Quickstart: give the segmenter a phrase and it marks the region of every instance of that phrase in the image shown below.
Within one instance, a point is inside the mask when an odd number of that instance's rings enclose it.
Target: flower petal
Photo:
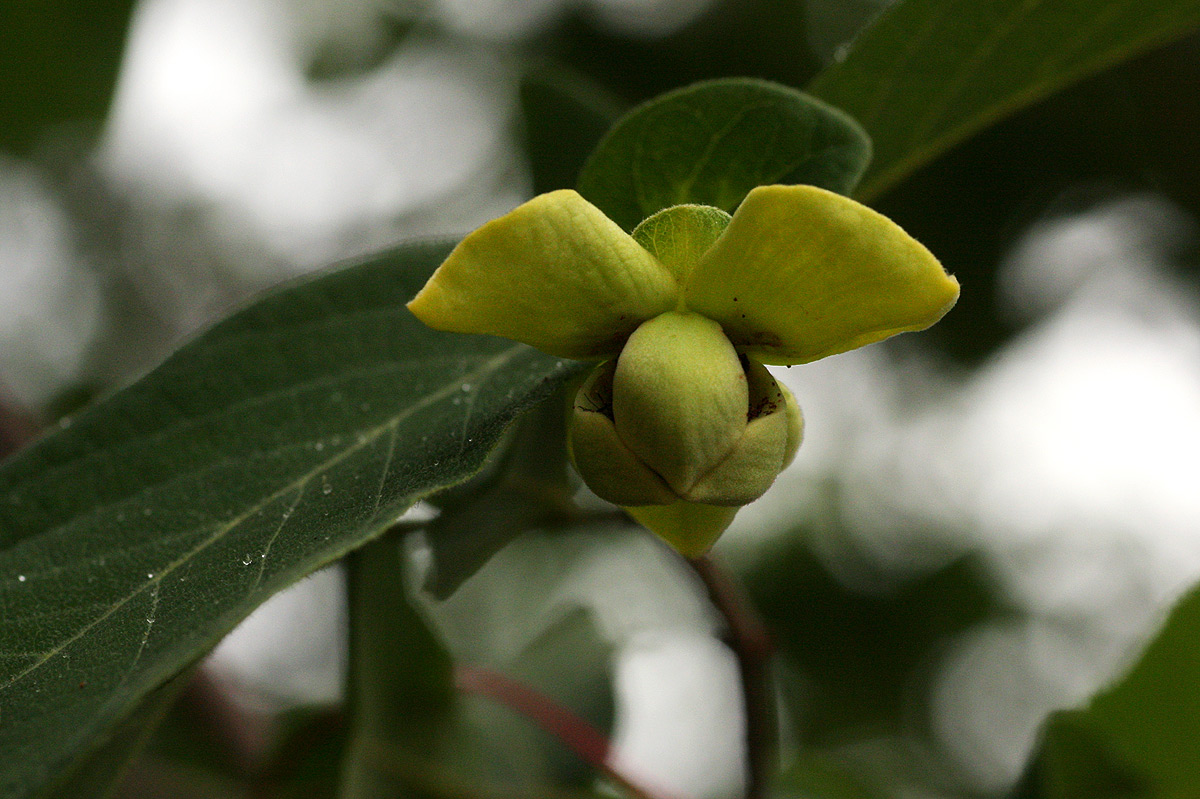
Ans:
[[[766,368],[747,358],[746,374],[749,391],[749,419],[744,433],[726,457],[693,485],[684,496],[685,500],[713,505],[742,506],[759,498],[773,483],[779,474],[791,461],[799,445],[802,430],[799,409],[789,391],[776,381]]]
[[[645,323],[629,338],[617,361],[612,390],[615,431],[635,455],[655,471],[678,494],[683,496],[700,477],[725,458],[745,430],[748,405],[747,381],[736,351],[717,323],[698,314],[669,312]]]
[[[588,487],[601,498],[619,505],[663,505],[675,503],[679,498],[663,480],[635,455],[619,437],[611,417],[613,375],[615,371],[615,361],[608,361],[596,367],[580,387],[573,402],[568,429],[568,452],[572,462]]]
[[[768,364],[802,363],[862,346],[902,332],[923,329],[938,321],[956,302],[960,288],[929,251],[886,217],[846,197],[811,186],[762,186],[751,191],[735,213],[727,229],[699,263],[684,291],[687,308],[719,321],[737,348]]]
[[[641,322],[675,306],[679,291],[671,272],[606,216],[574,191],[563,190],[541,195],[471,233],[454,250],[407,307],[430,327],[451,332],[492,334],[527,343],[551,355],[580,359],[594,359],[617,354],[621,344]]]
[[[669,505],[653,505],[641,507],[625,507],[626,511],[638,522],[663,539],[683,556],[691,558],[698,557],[708,551],[732,521],[739,508],[717,506],[682,501]]]

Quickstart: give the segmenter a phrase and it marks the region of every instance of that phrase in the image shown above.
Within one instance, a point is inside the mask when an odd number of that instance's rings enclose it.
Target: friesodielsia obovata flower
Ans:
[[[527,343],[551,355],[599,362],[575,396],[568,430],[570,457],[587,485],[598,495],[621,506],[685,555],[696,556],[710,547],[741,506],[763,494],[795,454],[803,431],[800,412],[790,393],[762,365],[804,363],[934,324],[955,304],[960,287],[927,250],[887,218],[847,198],[812,186],[762,186],[751,191],[732,215],[708,206],[677,205],[649,217],[629,235],[574,191],[562,190],[539,196],[473,232],[458,245],[408,307],[425,323],[440,330],[498,335]]]

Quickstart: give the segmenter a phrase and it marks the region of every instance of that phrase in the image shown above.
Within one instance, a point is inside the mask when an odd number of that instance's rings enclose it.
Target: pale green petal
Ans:
[[[793,462],[803,438],[804,422],[801,410],[792,393],[785,384],[777,383],[778,387],[784,399],[787,422],[787,443],[785,449],[783,468],[785,468]]]
[[[524,342],[552,355],[581,359],[598,358],[617,354],[622,343],[641,322],[677,305],[678,289],[672,273],[601,212],[574,191],[563,190],[541,195],[471,233],[455,248],[408,307],[424,323],[439,330],[496,335]]]
[[[620,439],[610,415],[612,407],[612,380],[615,364],[610,361],[597,367],[580,388],[573,403],[568,428],[568,450],[572,462],[588,487],[601,498],[618,505],[663,505],[675,503],[679,498],[661,478],[639,459]]]
[[[714,505],[741,506],[762,496],[793,457],[799,444],[798,409],[790,394],[762,365],[748,359],[746,373],[749,389],[749,421],[740,439],[725,458],[697,481],[684,495],[686,500]]]
[[[954,305],[960,289],[930,252],[889,219],[846,197],[810,186],[762,186],[751,191],[736,211],[727,229],[699,263],[684,291],[686,306],[719,322],[738,349],[770,364],[803,363],[878,341],[901,332],[924,329],[937,321]]]
[[[702,477],[687,492],[684,498],[694,502],[739,507],[757,499],[771,486],[783,467],[787,440],[787,415],[782,411],[777,413],[752,421],[728,456]]]
[[[748,405],[747,381],[737,354],[717,323],[698,314],[669,312],[645,323],[629,338],[618,360],[613,383],[613,415],[618,435],[639,458],[664,479],[675,492],[684,496],[696,480],[726,456],[745,430]]]
[[[738,507],[723,507],[682,501],[671,505],[656,505],[641,507],[630,507],[624,508],[635,520],[663,539],[685,557],[694,558],[706,553],[729,525],[738,511]]]

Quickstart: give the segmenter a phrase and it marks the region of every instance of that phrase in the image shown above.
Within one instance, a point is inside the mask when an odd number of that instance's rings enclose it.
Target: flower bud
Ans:
[[[672,310],[642,324],[629,339],[617,360],[606,362],[593,371],[576,396],[569,433],[572,459],[586,484],[601,497],[625,507],[664,506],[680,503],[735,508],[761,496],[794,455],[801,436],[801,416],[792,396],[759,363],[740,357],[717,323],[697,314]],[[722,519],[720,529],[727,525],[732,513],[709,514]],[[657,518],[663,512],[646,510]]]

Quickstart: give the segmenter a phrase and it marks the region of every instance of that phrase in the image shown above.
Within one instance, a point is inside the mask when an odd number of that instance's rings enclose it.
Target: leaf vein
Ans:
[[[940,93],[935,100],[929,103],[921,120],[912,126],[906,149],[912,151],[921,142],[927,138],[941,120],[946,110],[962,93],[987,59],[994,53],[1019,23],[1042,5],[1043,0],[1026,0],[1014,8],[1002,21],[991,28],[990,34],[981,41],[969,58],[965,59],[963,67],[956,72],[945,90]]]
[[[151,572],[154,576],[111,605],[103,612],[42,654],[36,661],[0,684],[0,691],[9,689],[38,670],[53,657],[80,639],[149,587],[156,588],[164,578],[222,539],[252,516],[275,500],[307,485],[310,480],[374,441],[385,431],[422,409],[447,398],[460,389],[462,378],[456,378],[437,391],[424,395],[420,400],[405,408],[390,420],[380,425],[356,442],[320,464],[291,483],[282,487],[228,521],[219,525],[213,533],[188,551],[156,572]],[[507,362],[528,349],[522,345],[515,345],[501,352],[486,361],[468,376],[474,384],[483,384]]]

